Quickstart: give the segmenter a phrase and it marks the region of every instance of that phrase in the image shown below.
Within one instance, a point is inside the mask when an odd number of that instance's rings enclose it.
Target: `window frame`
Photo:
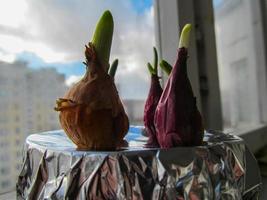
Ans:
[[[200,2],[192,0],[185,1],[181,0],[164,1],[154,0],[156,39],[156,43],[159,50],[160,58],[164,58],[171,63],[174,63],[176,55],[175,54],[178,44],[179,33],[182,27],[187,23],[191,23],[194,27],[192,31],[189,50],[190,59],[189,60],[189,66],[196,66],[193,68],[188,68],[188,72],[194,92],[198,100],[198,105],[206,122],[208,129],[222,130],[223,126],[222,109],[219,82],[217,58],[215,34],[214,25],[213,4],[212,0],[204,0]],[[235,134],[243,138],[252,152],[255,152],[267,144],[267,100],[266,65],[267,55],[265,52],[267,41],[260,46],[257,50],[260,61],[260,67],[257,66],[257,74],[258,78],[257,82],[258,90],[259,108],[261,112],[259,114],[260,122],[258,125],[234,130]],[[267,22],[263,20],[266,9],[260,9],[264,1],[258,0],[250,4],[254,17],[261,17],[261,22],[257,27],[257,38],[263,40],[264,31],[267,32]],[[254,42],[259,44],[259,40]],[[166,81],[166,75],[163,80]]]

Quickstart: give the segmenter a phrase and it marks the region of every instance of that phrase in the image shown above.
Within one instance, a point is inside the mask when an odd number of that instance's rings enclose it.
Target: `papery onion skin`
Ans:
[[[158,141],[157,140],[155,127],[154,122],[154,117],[156,109],[157,106],[160,99],[160,97],[162,93],[162,89],[159,81],[159,77],[156,75],[151,75],[151,83],[149,92],[148,97],[145,104],[144,113],[144,122],[145,130],[147,134],[148,138],[147,146],[150,147],[159,147]]]
[[[158,55],[156,47],[153,48],[154,54],[154,62],[153,67],[149,62],[147,65],[149,73],[150,71],[151,78],[150,87],[147,99],[146,100],[144,110],[144,115],[143,119],[144,123],[145,131],[148,137],[148,140],[146,146],[149,147],[154,148],[159,147],[159,144],[157,140],[155,127],[154,122],[154,117],[156,108],[161,96],[162,92],[162,88],[160,84],[158,73]]]
[[[161,148],[170,148],[180,146],[196,146],[202,144],[204,129],[203,131],[202,118],[197,108],[196,103],[196,99],[193,93],[190,82],[186,72],[187,48],[179,48],[178,51],[177,61],[171,73],[163,92],[155,113],[155,123],[157,134],[157,138]]]
[[[193,93],[193,92],[187,73],[187,64],[188,52],[187,50],[189,42],[189,36],[191,28],[191,25],[187,24],[184,28],[181,35],[179,45],[177,58],[176,62],[171,71],[165,87],[162,94],[156,109],[155,114],[154,122],[156,130],[157,139],[161,148],[166,148],[166,149],[179,146],[195,146],[202,145],[204,132],[203,124],[201,115],[197,107],[196,102],[196,98]]]

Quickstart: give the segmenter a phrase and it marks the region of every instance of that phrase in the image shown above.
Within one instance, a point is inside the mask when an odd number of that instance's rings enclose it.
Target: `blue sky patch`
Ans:
[[[131,0],[131,3],[133,7],[137,13],[143,13],[148,9],[150,9],[153,5],[153,0]]]
[[[51,63],[47,63],[41,58],[34,53],[30,52],[23,52],[19,54],[18,54],[16,58],[18,60],[26,61],[27,62],[29,67],[33,69],[45,68],[46,67],[54,68],[60,73],[65,74],[66,77],[68,77],[72,75],[76,75],[79,76],[84,74],[85,72],[85,65],[81,62],[83,61],[78,61],[63,63],[59,62]]]
[[[220,6],[224,3],[224,0],[213,0],[213,4],[214,8],[218,8]]]

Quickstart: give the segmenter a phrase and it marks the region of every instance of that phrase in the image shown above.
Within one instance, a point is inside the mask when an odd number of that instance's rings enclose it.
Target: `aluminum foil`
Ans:
[[[130,147],[111,152],[77,151],[74,144],[70,141],[62,130],[54,131],[31,135],[26,139],[24,160],[23,167],[17,181],[17,199],[27,199],[31,200],[42,199],[79,199],[106,200],[120,199],[124,200],[155,199],[191,199],[195,200],[216,199],[257,199],[261,188],[261,182],[258,167],[256,161],[245,145],[242,139],[236,136],[213,131],[205,132],[205,145],[194,147],[179,147],[166,150],[160,149],[143,148],[147,138],[142,135],[143,128],[131,126],[126,138]]]

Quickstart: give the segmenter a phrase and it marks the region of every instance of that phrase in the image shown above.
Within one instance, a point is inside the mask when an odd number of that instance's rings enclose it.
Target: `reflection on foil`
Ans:
[[[77,151],[74,145],[61,130],[30,135],[26,140],[24,162],[17,184],[17,199],[71,199],[124,199],[185,199],[201,200],[206,199],[253,199],[258,197],[261,187],[261,182],[255,159],[246,147],[242,139],[236,136],[213,131],[205,132],[205,145],[196,147],[179,147],[166,150],[143,148],[146,140],[142,133],[142,127],[132,127],[131,126],[126,138],[130,146],[119,151],[108,152],[86,151]],[[247,162],[254,163],[253,169],[247,168]],[[253,177],[253,181],[247,181],[249,177]]]

